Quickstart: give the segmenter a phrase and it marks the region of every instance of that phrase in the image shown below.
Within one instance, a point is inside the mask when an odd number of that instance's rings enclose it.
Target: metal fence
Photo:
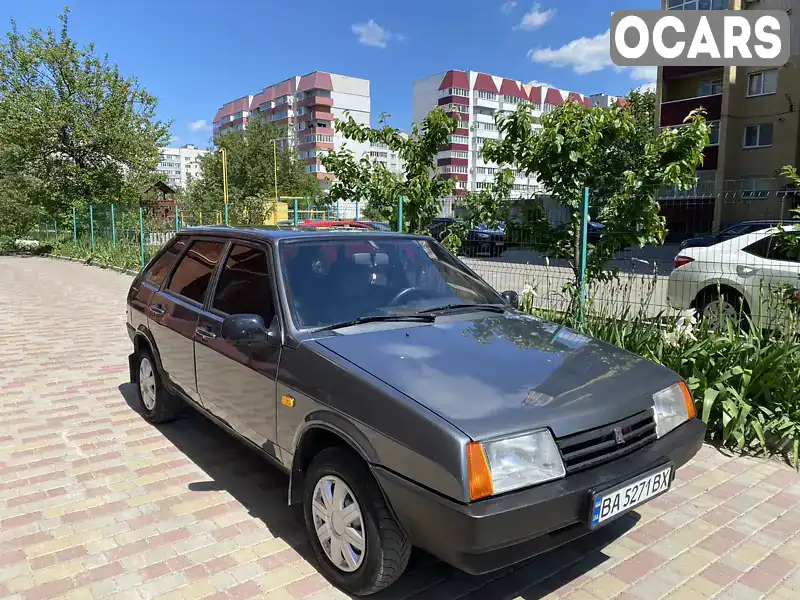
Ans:
[[[460,258],[498,291],[515,290],[529,305],[543,310],[564,311],[573,310],[619,318],[634,314],[650,317],[673,316],[688,309],[706,310],[714,300],[721,310],[743,312],[755,320],[772,318],[774,311],[765,303],[774,301],[774,292],[800,289],[800,263],[790,219],[800,197],[787,190],[746,190],[686,194],[660,190],[656,196],[667,225],[664,244],[635,244],[637,232],[616,218],[617,232],[603,225],[602,204],[594,201],[590,192],[580,223],[587,224],[575,246],[559,253],[555,248],[559,240],[574,245],[575,237],[564,237],[563,229],[572,227],[572,212],[542,196],[512,201],[507,223],[479,224],[460,230]],[[200,214],[179,207],[166,217],[156,218],[146,207],[86,206],[42,224],[33,234],[38,240],[70,245],[88,256],[113,253],[124,255],[125,267],[139,268],[177,231],[189,226],[204,225],[256,226],[277,228],[343,226],[353,229],[397,231],[402,229],[402,204],[398,205],[396,223],[370,217],[370,209],[362,203],[344,202],[321,208],[299,200],[291,202],[285,219],[272,219],[272,225],[264,225],[262,217],[223,207]],[[788,230],[764,230],[769,223],[729,228],[739,223],[756,220],[782,222]],[[430,229],[432,234],[442,240],[447,234],[449,221],[442,219]],[[600,272],[592,270],[596,255],[608,251]],[[454,202],[441,212],[458,216],[460,207]],[[531,215],[547,224],[532,222]]]

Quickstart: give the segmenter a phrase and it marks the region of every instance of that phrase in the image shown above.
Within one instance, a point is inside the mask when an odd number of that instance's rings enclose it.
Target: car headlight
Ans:
[[[560,453],[549,430],[541,430],[523,435],[481,443],[472,441],[467,447],[470,498],[474,500],[564,477],[565,469]]]
[[[665,389],[653,394],[654,410],[657,438],[662,437],[680,425],[696,416],[694,402],[691,393],[685,383],[681,381]]]

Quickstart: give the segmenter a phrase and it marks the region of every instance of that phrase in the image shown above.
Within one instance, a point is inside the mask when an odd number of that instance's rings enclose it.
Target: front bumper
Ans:
[[[705,434],[705,425],[698,419],[693,419],[654,443],[621,459],[570,476],[564,479],[468,504],[459,503],[441,496],[380,467],[372,468],[397,518],[409,536],[412,544],[422,548],[455,567],[474,575],[490,572],[553,549],[589,533],[590,496],[592,492],[611,487],[668,461],[678,468],[690,460],[700,448]]]

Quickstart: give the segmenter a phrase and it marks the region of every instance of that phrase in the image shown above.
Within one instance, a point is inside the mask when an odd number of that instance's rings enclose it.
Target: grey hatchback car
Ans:
[[[288,503],[302,503],[308,533],[322,573],[341,589],[356,595],[371,594],[393,583],[406,568],[412,544],[471,574],[486,573],[549,550],[584,535],[670,489],[676,471],[699,450],[705,432],[686,384],[673,372],[620,349],[518,311],[514,293],[499,294],[430,237],[378,232],[318,232],[192,227],[174,237],[134,279],[127,300],[127,325],[134,349],[129,358],[131,380],[138,386],[144,417],[154,424],[173,420],[185,402],[261,453],[288,476]]]

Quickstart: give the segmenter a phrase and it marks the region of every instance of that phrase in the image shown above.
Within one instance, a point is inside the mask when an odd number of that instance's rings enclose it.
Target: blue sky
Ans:
[[[231,1],[187,0],[71,0],[70,33],[81,45],[93,41],[99,53],[107,53],[126,75],[136,75],[147,90],[159,98],[159,117],[174,121],[171,131],[177,143],[207,144],[214,113],[223,103],[292,76],[320,69],[371,80],[373,122],[382,111],[392,114],[391,124],[406,130],[410,124],[413,80],[453,68],[481,71],[529,82],[537,81],[586,94],[601,92],[620,95],[655,79],[655,69],[619,69],[610,64],[607,34],[612,6],[616,9],[659,9],[660,0],[517,0],[441,0],[382,2],[373,0],[307,1],[275,0],[237,0]],[[5,1],[1,26],[4,33],[12,16],[22,28],[55,26],[65,0]]]

